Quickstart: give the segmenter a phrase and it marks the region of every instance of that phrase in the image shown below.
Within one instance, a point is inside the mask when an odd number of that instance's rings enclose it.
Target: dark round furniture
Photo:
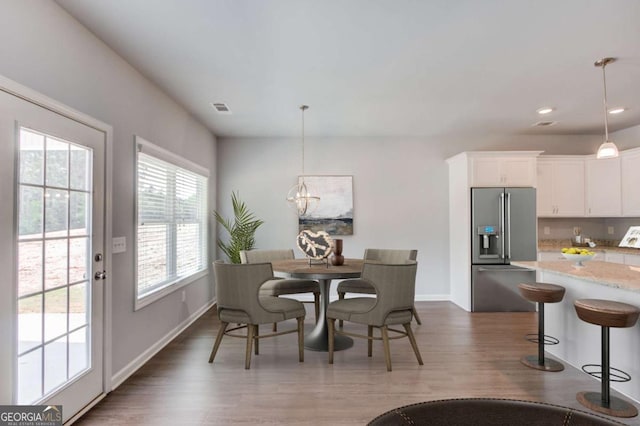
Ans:
[[[610,381],[625,382],[632,379],[628,374],[620,370],[610,367],[610,342],[609,331],[610,327],[631,327],[635,325],[640,314],[640,309],[632,305],[607,300],[595,299],[579,299],[574,302],[576,313],[582,321],[601,326],[601,365],[591,364],[584,365],[582,369],[589,374],[601,379],[601,392],[579,392],[576,399],[586,407],[600,413],[618,417],[635,417],[638,413],[637,408],[626,401],[610,395]],[[595,367],[599,370],[591,370]]]
[[[544,307],[545,303],[557,303],[563,300],[565,292],[565,288],[559,285],[537,282],[533,283],[521,283],[518,287],[523,298],[538,303],[538,334],[528,335],[527,339],[538,344],[538,355],[528,355],[521,358],[521,363],[528,367],[543,371],[556,372],[564,370],[564,364],[551,359],[545,358],[544,351],[544,345],[555,344],[559,343],[557,339],[553,337],[544,335]]]
[[[622,423],[579,410],[561,406],[545,403],[504,399],[480,398],[469,398],[467,399],[455,399],[432,401],[409,405],[397,408],[378,416],[368,424],[372,426],[426,425],[437,426],[495,426],[516,425],[539,426],[575,426],[622,425]]]

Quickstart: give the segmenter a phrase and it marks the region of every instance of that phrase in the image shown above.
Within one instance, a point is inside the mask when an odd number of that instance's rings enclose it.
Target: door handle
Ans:
[[[99,271],[94,274],[94,279],[97,280],[105,280],[107,277],[106,271],[102,270],[104,271]]]
[[[501,193],[499,203],[500,208],[499,225],[499,237],[501,241],[501,245],[500,258],[503,259],[505,258],[505,242],[504,237],[505,215],[505,210],[504,212],[505,204],[504,193]]]
[[[480,272],[527,272],[536,271],[533,269],[528,269],[524,268],[516,269],[506,269],[500,268],[496,269],[482,268],[478,268],[479,273]]]

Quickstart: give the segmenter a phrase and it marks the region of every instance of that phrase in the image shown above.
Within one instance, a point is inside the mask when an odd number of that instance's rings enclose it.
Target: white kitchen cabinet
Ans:
[[[540,151],[516,151],[514,152],[483,152],[469,153],[471,172],[471,179],[470,186],[475,187],[494,186],[498,187],[502,186],[507,187],[536,187],[536,158]]]
[[[621,188],[620,157],[609,159],[598,159],[592,157],[585,160],[586,208],[586,215],[593,217],[617,217],[622,215]]]
[[[622,203],[622,216],[640,217],[640,211],[640,149],[631,149],[633,150],[622,151],[620,155]]]
[[[624,264],[634,266],[640,266],[640,255],[628,254],[624,254]]]
[[[555,251],[551,252],[538,252],[538,261],[552,261],[565,260],[565,258],[561,255],[560,251]]]
[[[538,157],[537,166],[537,208],[538,216],[545,217],[580,217],[585,215],[585,192],[584,161],[581,157],[551,156]]]
[[[625,256],[623,253],[611,252],[606,252],[605,254],[604,261],[612,263],[616,263],[623,264],[625,263]]]

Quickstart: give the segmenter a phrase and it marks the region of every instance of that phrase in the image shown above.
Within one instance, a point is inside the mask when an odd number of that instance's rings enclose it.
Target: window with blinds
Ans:
[[[136,246],[137,268],[137,301],[161,293],[160,297],[176,288],[204,275],[207,270],[207,193],[208,171],[147,142],[138,137],[136,139],[137,151],[137,237]]]

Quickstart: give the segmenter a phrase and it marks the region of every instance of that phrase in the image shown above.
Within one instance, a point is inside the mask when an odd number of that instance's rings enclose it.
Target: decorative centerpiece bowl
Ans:
[[[583,267],[584,266],[583,262],[587,262],[595,257],[595,253],[591,252],[589,253],[591,254],[578,254],[562,253],[563,257],[564,257],[568,260],[575,262],[575,266],[579,267]]]

